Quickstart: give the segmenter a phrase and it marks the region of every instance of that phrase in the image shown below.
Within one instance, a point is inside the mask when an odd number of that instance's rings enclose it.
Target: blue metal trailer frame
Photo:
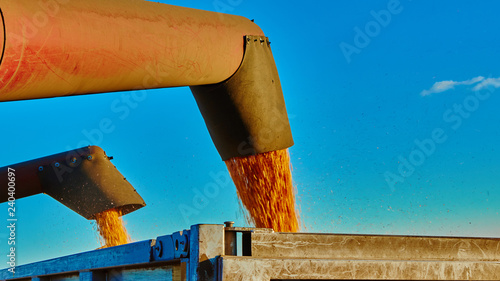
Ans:
[[[500,280],[500,238],[433,237],[335,234],[291,233],[276,233],[269,229],[249,228],[240,228],[229,225],[192,225],[190,229],[153,239],[110,248],[101,249],[29,264],[17,267],[15,276],[6,269],[0,271],[0,280],[70,281],[74,280],[88,281],[170,280],[183,281],[206,280],[264,280],[378,280],[382,279],[401,280]]]

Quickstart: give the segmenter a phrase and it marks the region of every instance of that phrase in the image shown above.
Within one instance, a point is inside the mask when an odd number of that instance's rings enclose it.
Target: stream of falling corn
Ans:
[[[278,232],[296,232],[300,229],[295,206],[295,196],[291,173],[290,158],[287,150],[278,150],[245,157],[235,157],[226,161],[227,168],[236,186],[238,196],[249,213],[251,221],[259,228],[270,228]],[[102,248],[125,244],[131,241],[121,217],[121,210],[111,209],[95,215],[97,229],[102,239]]]
[[[115,209],[112,209],[96,214],[95,217],[97,229],[102,239],[101,244],[102,248],[111,247],[129,243],[131,240],[124,225],[123,221],[121,217],[122,215],[121,211]]]
[[[251,221],[259,228],[271,228],[275,231],[280,232],[297,232],[299,229],[299,222],[295,205],[295,197],[291,174],[290,157],[286,149],[244,157],[237,157],[226,160],[226,165],[237,189],[237,193],[243,205],[247,210],[250,216]]]

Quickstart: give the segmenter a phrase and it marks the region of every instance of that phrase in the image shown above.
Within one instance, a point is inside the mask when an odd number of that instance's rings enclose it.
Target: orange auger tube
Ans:
[[[139,89],[212,84],[224,81],[236,72],[244,56],[244,35],[263,35],[262,30],[248,19],[242,17],[137,0],[0,0],[0,7],[3,20],[0,41],[3,53],[0,69],[0,101],[9,101]]]

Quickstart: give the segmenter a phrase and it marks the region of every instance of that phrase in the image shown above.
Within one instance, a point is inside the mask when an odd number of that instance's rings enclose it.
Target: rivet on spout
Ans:
[[[40,172],[44,170],[43,166],[39,166],[38,168],[38,172],[39,170]]]
[[[56,167],[59,167],[60,166],[59,162],[57,162],[53,165]]]
[[[88,155],[87,158],[87,160],[92,160],[93,159],[92,155]]]

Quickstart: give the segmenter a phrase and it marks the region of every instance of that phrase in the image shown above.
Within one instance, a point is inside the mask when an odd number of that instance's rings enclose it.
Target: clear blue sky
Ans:
[[[288,108],[295,144],[290,150],[304,229],[310,232],[471,236],[500,237],[500,148],[500,116],[497,111],[500,105],[498,14],[500,3],[493,1],[472,2],[468,1],[323,1],[309,2],[245,0],[220,2],[236,4],[226,12],[254,19],[270,37]],[[145,99],[135,106],[124,120],[111,110],[111,104],[123,94],[119,93],[8,103],[0,103],[0,117],[3,121],[0,167],[76,148],[89,141],[81,131],[96,129],[103,118],[112,119],[114,131],[94,143],[116,158],[112,161],[144,198],[148,206],[124,217],[132,237],[136,241],[172,233],[198,223],[220,223],[231,219],[241,226],[246,224],[239,208],[234,186],[230,183],[201,206],[193,204],[193,199],[212,179],[211,174],[228,173],[215,148],[188,88],[149,90]],[[18,228],[18,263],[25,263],[94,249],[99,246],[92,224],[45,194],[17,200]],[[215,1],[160,1],[165,3],[216,11]],[[8,252],[6,227],[0,233],[1,252]],[[202,207],[187,217],[180,211],[183,206]],[[7,217],[7,204],[1,204],[0,211]]]

